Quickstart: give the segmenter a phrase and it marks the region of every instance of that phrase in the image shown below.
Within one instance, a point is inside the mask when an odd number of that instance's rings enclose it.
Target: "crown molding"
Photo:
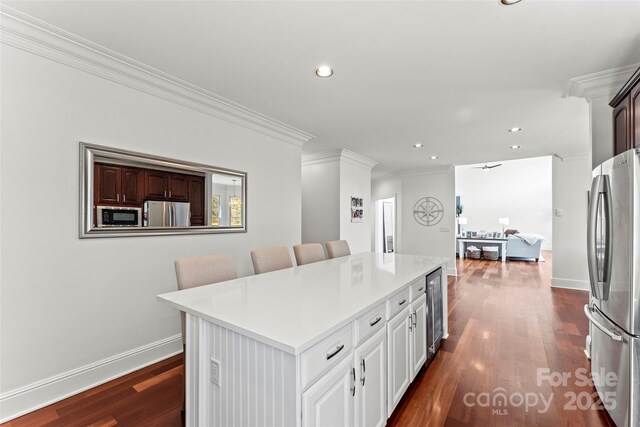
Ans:
[[[302,156],[302,166],[308,166],[339,161],[343,160],[348,163],[369,170],[371,170],[378,163],[372,160],[346,149],[338,149],[305,155]]]
[[[287,143],[300,147],[315,136],[290,126],[194,85],[106,48],[4,5],[0,4],[0,43],[11,46],[134,89],[266,135]]]
[[[572,97],[584,98],[588,102],[595,98],[602,97],[613,97],[628,80],[631,76],[640,66],[639,63],[626,66],[577,77],[569,79],[565,86],[562,96],[563,98]]]
[[[346,162],[356,166],[361,167],[370,171],[374,166],[378,164],[378,163],[368,158],[346,149],[341,149],[341,158],[346,161]]]

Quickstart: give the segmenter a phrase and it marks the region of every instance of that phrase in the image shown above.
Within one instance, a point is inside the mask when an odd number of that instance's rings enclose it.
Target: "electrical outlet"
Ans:
[[[556,208],[555,213],[557,217],[562,217],[563,215],[563,209],[559,208]]]
[[[220,386],[220,362],[212,358],[211,357],[210,364],[210,381],[215,384],[219,386]]]

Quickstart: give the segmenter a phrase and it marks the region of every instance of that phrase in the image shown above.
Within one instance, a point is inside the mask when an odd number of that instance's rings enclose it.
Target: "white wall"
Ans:
[[[455,248],[455,172],[453,167],[445,171],[422,172],[408,173],[398,177],[376,179],[371,189],[374,201],[397,193],[396,214],[397,242],[396,253],[428,255],[445,257],[449,258],[448,275],[456,275],[455,261],[456,257]],[[433,226],[422,226],[414,219],[413,212],[415,202],[424,197],[435,197],[443,204],[444,216],[440,223]]]
[[[340,164],[340,207],[339,211],[340,223],[340,239],[349,242],[351,253],[367,252],[371,252],[371,229],[373,228],[374,206],[371,199],[371,168],[353,163],[347,159],[343,159]],[[361,222],[351,222],[351,197],[363,198],[363,217]]]
[[[302,243],[323,243],[340,239],[340,197],[339,193],[340,181],[340,163],[339,158],[329,162],[306,164],[303,161],[302,172]]]
[[[371,169],[376,163],[357,154],[343,149],[303,156],[302,161],[302,243],[323,243],[333,240],[346,240],[349,244],[352,253],[371,251],[371,234],[374,213],[371,198]],[[363,221],[351,223],[351,196],[363,198],[364,207]]]
[[[590,142],[592,150],[592,169],[614,156],[613,137],[613,110],[609,103],[613,95],[607,94],[608,95],[591,98],[589,102],[590,114]]]
[[[539,234],[547,238],[541,247],[548,250],[552,248],[552,162],[550,156],[499,162],[503,165],[486,171],[472,168],[480,165],[456,166],[456,195],[460,196],[463,207],[462,217],[467,217],[468,223],[463,230],[502,231],[502,225],[498,225],[498,218],[508,217],[511,223],[504,229],[517,229],[523,233]]]
[[[553,245],[552,286],[588,290],[588,273],[586,243],[588,204],[587,196],[591,183],[591,158],[588,154],[580,157],[565,157],[563,161],[557,158],[553,157],[553,203],[554,209],[562,209],[563,216],[553,215],[554,241]]]
[[[0,192],[1,265],[0,330],[2,338],[0,373],[0,393],[22,401],[13,406],[6,399],[2,404],[3,418],[24,407],[37,405],[52,398],[36,383],[51,378],[69,383],[55,392],[63,394],[86,385],[87,374],[105,368],[89,380],[99,382],[106,378],[181,349],[178,311],[156,301],[156,295],[177,289],[173,265],[175,258],[217,253],[232,253],[240,276],[252,274],[249,251],[255,248],[276,245],[290,246],[300,241],[301,215],[300,148],[78,70],[2,44],[2,108]],[[243,234],[170,236],[78,240],[79,141],[113,146],[146,153],[248,171],[248,232]],[[137,353],[127,365],[127,352],[164,342],[160,352]],[[113,369],[104,361],[112,357]],[[78,376],[64,374],[74,371]]]
[[[455,260],[456,256],[455,247],[456,236],[455,223],[455,170],[452,166],[450,170],[402,177],[402,192],[401,213],[397,216],[402,218],[402,245],[397,252],[404,253],[448,257],[450,261],[448,274],[456,275]],[[438,224],[431,226],[423,226],[414,219],[413,210],[415,203],[420,199],[427,196],[436,198],[442,203],[444,210],[444,217]]]

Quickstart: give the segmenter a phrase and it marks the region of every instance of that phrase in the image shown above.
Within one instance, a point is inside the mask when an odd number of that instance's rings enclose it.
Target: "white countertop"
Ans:
[[[370,307],[385,300],[391,295],[415,279],[447,263],[447,258],[396,254],[362,253],[316,263],[160,295],[158,299],[184,311],[292,354],[298,354],[365,312]]]

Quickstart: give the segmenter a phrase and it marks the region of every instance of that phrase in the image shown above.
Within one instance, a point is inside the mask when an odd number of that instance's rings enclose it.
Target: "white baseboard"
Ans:
[[[447,270],[447,275],[450,276],[457,276],[457,268],[455,267],[449,267]]]
[[[0,424],[76,394],[132,372],[182,352],[182,339],[180,334],[131,350],[28,385],[23,387],[0,394]]]
[[[589,291],[589,282],[584,280],[579,280],[559,278],[551,278],[551,286],[555,288],[561,288],[577,290],[585,291]]]

